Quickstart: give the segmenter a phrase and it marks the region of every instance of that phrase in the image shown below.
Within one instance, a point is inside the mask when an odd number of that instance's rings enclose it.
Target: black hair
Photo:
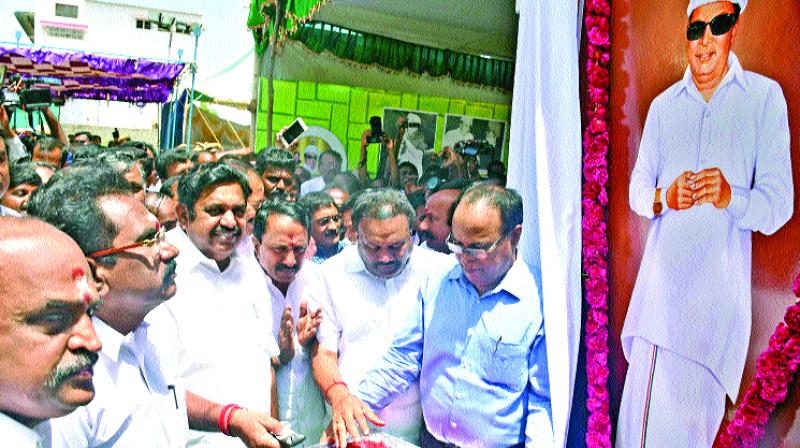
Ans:
[[[162,182],[159,192],[168,196],[173,199],[176,199],[172,189],[172,185],[178,183],[183,175],[176,175]]]
[[[111,246],[120,229],[105,216],[99,205],[99,199],[111,195],[128,195],[133,193],[131,185],[111,167],[102,163],[92,162],[81,162],[67,167],[55,173],[47,184],[36,190],[33,194],[28,205],[28,214],[48,222],[69,235],[80,247],[85,255]],[[96,259],[101,262],[112,263],[117,259],[113,254]]]
[[[387,188],[365,189],[359,194],[353,207],[352,218],[352,223],[355,229],[359,227],[360,222],[363,218],[381,220],[388,219],[401,214],[405,215],[408,219],[409,230],[412,225],[416,216],[415,210],[410,203],[403,192],[395,189]]]
[[[117,147],[111,148],[110,151],[131,151],[142,167],[144,176],[146,177],[153,171],[155,162],[154,158],[149,155],[154,152],[151,145],[143,142],[127,142]],[[150,152],[147,152],[149,148]]]
[[[281,201],[274,201],[264,201],[259,207],[254,218],[253,233],[257,240],[261,241],[266,230],[267,222],[270,216],[275,215],[287,216],[302,225],[310,236],[311,230],[311,220],[309,211],[302,205],[295,202]]]
[[[259,153],[256,157],[256,169],[259,175],[263,176],[266,171],[276,169],[286,170],[293,174],[296,167],[296,162],[292,153],[287,150],[279,148],[266,148]]]
[[[73,159],[73,163],[74,163],[80,160],[92,160],[96,158],[99,154],[103,152],[106,148],[99,145],[89,143],[89,144],[84,145],[72,148]]]
[[[160,179],[164,180],[168,179],[168,167],[176,163],[183,162],[191,160],[191,152],[184,148],[174,148],[174,149],[162,152],[156,156],[155,163],[155,169]]]
[[[10,174],[10,179],[9,188],[12,188],[22,184],[28,184],[40,187],[42,183],[41,177],[36,173],[34,164],[29,161],[23,161],[10,164],[9,168]]]
[[[407,197],[410,203],[415,210],[419,208],[420,206],[424,206],[426,202],[425,197],[425,191],[421,189],[420,190],[416,190],[411,193],[407,195]]]
[[[501,234],[505,235],[509,233],[518,225],[522,224],[523,220],[523,204],[521,196],[513,189],[503,187],[495,184],[481,182],[472,185],[462,192],[456,201],[453,210],[463,202],[470,205],[486,202],[500,212],[501,220]],[[452,222],[452,212],[449,221]]]
[[[179,202],[187,208],[190,218],[194,219],[195,215],[194,206],[204,190],[213,186],[230,183],[237,183],[241,188],[245,199],[252,193],[245,175],[223,162],[218,161],[193,167],[190,171],[182,176],[178,184],[178,190]]]
[[[317,158],[318,163],[320,163],[322,159],[322,157],[326,155],[326,154],[334,158],[337,163],[341,166],[343,162],[343,159],[341,154],[340,154],[336,151],[330,150],[326,150],[328,151],[321,151]]]
[[[255,168],[251,164],[232,154],[230,154],[222,157],[219,161],[223,162],[232,167],[236,169],[244,174],[251,172],[258,174]]]
[[[419,173],[417,167],[412,163],[408,161],[403,161],[405,162],[401,162],[398,166],[398,173],[401,168],[407,167],[413,169],[414,173],[419,177]]]
[[[309,193],[299,199],[299,203],[308,210],[309,214],[313,215],[317,211],[322,208],[333,206],[336,207],[335,202],[329,194],[323,191],[319,191],[315,192]]]

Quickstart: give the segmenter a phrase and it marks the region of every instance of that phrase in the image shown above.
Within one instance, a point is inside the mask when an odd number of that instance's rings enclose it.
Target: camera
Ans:
[[[31,88],[35,85],[58,85],[61,81],[45,78],[34,77],[32,78],[22,78],[17,74],[8,78],[8,83],[5,82],[5,66],[0,67],[0,102],[9,112],[13,112],[17,107],[24,107],[26,111],[39,110],[47,107],[54,102],[49,88]]]

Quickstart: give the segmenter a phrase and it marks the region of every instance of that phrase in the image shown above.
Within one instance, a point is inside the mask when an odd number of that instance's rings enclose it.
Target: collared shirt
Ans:
[[[322,176],[318,176],[302,183],[300,190],[300,196],[302,197],[312,192],[322,191],[325,187],[325,182]]]
[[[180,249],[180,253],[176,260],[176,295],[162,307],[169,315],[172,326],[160,325],[159,342],[167,346],[177,346],[178,359],[174,361],[187,390],[202,397],[223,404],[234,403],[247,408],[270,414],[272,381],[271,357],[279,353],[272,334],[272,322],[269,293],[264,284],[262,273],[256,271],[235,251],[226,270],[220,271],[215,261],[207,258],[198,250],[180,227],[167,232],[167,240]],[[190,431],[190,446],[242,446],[240,440],[218,433]]]
[[[124,336],[95,316],[92,322],[103,346],[94,370],[95,398],[87,405],[66,416],[51,420],[52,434],[50,446],[84,448],[92,447],[185,446],[188,439],[188,423],[185,402],[185,391],[175,379],[162,371],[161,361],[148,335],[149,323],[144,322],[133,332]]]
[[[289,364],[278,368],[276,373],[279,420],[289,422],[291,429],[306,436],[306,440],[301,446],[317,445],[325,429],[326,413],[325,402],[312,374],[309,354],[298,341],[296,332],[301,302],[313,295],[312,289],[318,287],[318,273],[320,266],[306,261],[288,288],[285,296],[273,283],[270,277],[265,274],[264,277],[270,291],[272,301],[273,333],[277,344],[279,336],[281,319],[286,306],[291,306],[294,325],[294,357]],[[308,301],[308,311],[310,312],[319,308],[318,304]]]
[[[11,217],[19,217],[21,216],[18,212],[13,209],[0,205],[0,216]]]
[[[424,419],[429,432],[440,441],[464,447],[505,447],[525,442],[526,446],[553,446],[553,436],[546,349],[542,306],[534,278],[527,265],[518,258],[495,289],[480,296],[464,275],[460,265],[452,266],[443,274],[433,275],[422,285],[414,309],[384,358],[359,386],[359,396],[374,409],[380,409],[419,378]]]
[[[623,347],[627,356],[630,352],[631,338],[637,336],[682,355],[709,368],[719,380],[732,400],[736,399],[749,343],[751,320],[751,235],[754,230],[771,235],[785,224],[794,210],[787,107],[781,88],[776,82],[761,75],[743,70],[735,54],[729,53],[728,71],[708,103],[694,85],[688,67],[683,78],[653,100],[645,124],[636,164],[632,173],[629,190],[630,207],[639,215],[652,219],[641,264],[622,333]],[[654,217],[652,204],[656,187],[662,188],[662,201],[673,181],[685,170],[696,172],[718,166],[731,187],[732,195],[728,209],[719,209],[709,203],[678,211],[665,207],[661,215]]]
[[[4,446],[19,448],[42,448],[43,446],[41,434],[45,434],[49,432],[49,423],[46,421],[36,426],[36,430],[30,428],[18,422],[2,412],[0,412],[0,440],[2,440]]]
[[[404,317],[412,312],[420,285],[433,268],[452,261],[452,257],[416,247],[411,252],[407,266],[396,276],[387,280],[368,273],[355,245],[346,248],[337,256],[324,263],[321,270],[320,294],[311,297],[323,307],[323,316],[317,336],[320,346],[327,350],[338,353],[338,360],[342,378],[354,391],[369,370],[375,367],[390,347],[395,334],[405,321]],[[377,414],[388,424],[382,430],[412,442],[417,442],[421,425],[421,413],[418,384],[414,384]]]
[[[311,261],[317,264],[321,264],[328,259],[334,256],[339,254],[343,249],[352,244],[345,240],[346,239],[341,239],[336,247],[336,251],[326,256],[324,256],[318,251],[312,256]]]

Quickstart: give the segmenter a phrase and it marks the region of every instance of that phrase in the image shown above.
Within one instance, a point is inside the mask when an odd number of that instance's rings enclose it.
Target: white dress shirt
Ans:
[[[309,193],[318,191],[322,191],[325,187],[325,182],[322,176],[318,176],[302,183],[300,190],[300,197],[304,196]]]
[[[94,370],[95,398],[87,405],[66,416],[51,420],[52,434],[50,446],[83,448],[96,447],[185,446],[188,438],[188,423],[185,402],[185,391],[171,375],[163,372],[161,361],[148,335],[150,324],[144,321],[134,332],[124,336],[95,316],[92,322],[103,346]]]
[[[177,294],[163,306],[173,322],[173,326],[160,325],[160,330],[158,340],[166,346],[174,344],[178,347],[177,367],[188,391],[221,404],[234,403],[246,408],[270,414],[271,410],[272,373],[271,358],[279,353],[272,332],[272,322],[269,292],[264,284],[262,272],[257,272],[236,252],[231,258],[229,266],[221,273],[215,261],[205,257],[194,245],[182,229],[177,228],[167,232],[167,240],[181,250],[177,259],[176,278]],[[190,446],[244,446],[240,440],[217,432],[190,431]]]
[[[793,213],[793,196],[787,107],[781,88],[776,82],[761,75],[743,70],[735,54],[729,53],[728,71],[710,100],[706,102],[693,82],[688,67],[683,78],[653,100],[645,124],[635,167],[631,175],[629,197],[631,209],[641,216],[652,219],[637,279],[621,336],[626,357],[630,354],[632,337],[640,337],[655,345],[671,350],[710,369],[735,403],[749,343],[751,323],[751,234],[755,231],[770,235],[783,226]],[[662,202],[669,187],[680,174],[688,170],[695,172],[718,166],[731,188],[731,198],[727,209],[720,209],[711,204],[696,205],[686,210],[673,210],[666,207],[661,215],[654,217],[653,203],[656,188],[662,188]]]
[[[20,423],[8,416],[4,413],[0,411],[0,439],[4,446],[19,448],[39,448],[43,447],[42,438],[41,434],[45,434],[49,432],[49,423],[46,421],[37,426],[35,430],[28,427]]]
[[[325,428],[326,414],[325,402],[312,374],[309,355],[298,341],[296,332],[301,302],[307,300],[309,312],[319,308],[318,304],[310,301],[312,289],[319,286],[318,273],[320,266],[307,259],[288,288],[285,296],[273,283],[270,277],[265,274],[264,277],[270,291],[272,300],[273,332],[276,342],[279,340],[280,324],[285,306],[291,306],[294,325],[294,357],[289,364],[277,369],[277,392],[279,419],[289,423],[292,430],[305,435],[306,439],[302,446],[311,446],[317,444]]]
[[[320,288],[312,298],[323,307],[323,318],[317,335],[321,348],[337,353],[341,375],[353,393],[369,371],[377,367],[383,356],[390,348],[395,335],[406,321],[405,317],[409,314],[416,303],[421,283],[434,267],[452,263],[452,257],[414,246],[407,265],[401,273],[393,278],[383,279],[368,272],[354,245],[343,249],[341,253],[321,265]],[[422,415],[418,381],[377,414],[385,423],[384,431],[413,443],[417,442],[422,422]]]
[[[0,216],[11,217],[19,217],[21,216],[18,212],[11,208],[0,205]]]

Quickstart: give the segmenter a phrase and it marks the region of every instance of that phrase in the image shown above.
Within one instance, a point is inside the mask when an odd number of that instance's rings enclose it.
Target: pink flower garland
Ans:
[[[587,407],[590,412],[586,437],[588,448],[611,448],[611,423],[609,415],[609,396],[607,384],[609,375],[608,360],[608,302],[607,263],[608,247],[606,215],[608,170],[607,157],[609,142],[608,126],[610,38],[609,34],[610,0],[587,0],[584,23],[588,40],[587,48],[588,102],[586,109],[588,124],[583,136],[584,154],[583,158],[582,225],[583,255],[583,269],[586,276],[585,285],[585,296],[589,306],[585,325],[587,354],[586,364],[588,383]]]
[[[729,422],[720,436],[716,447],[757,447],[759,440],[763,437],[765,428],[770,416],[777,405],[786,399],[788,388],[800,364],[800,301],[787,308],[784,318],[770,338],[768,347],[758,358],[755,376],[736,411],[733,419]],[[793,283],[793,293],[800,298],[800,274]]]

